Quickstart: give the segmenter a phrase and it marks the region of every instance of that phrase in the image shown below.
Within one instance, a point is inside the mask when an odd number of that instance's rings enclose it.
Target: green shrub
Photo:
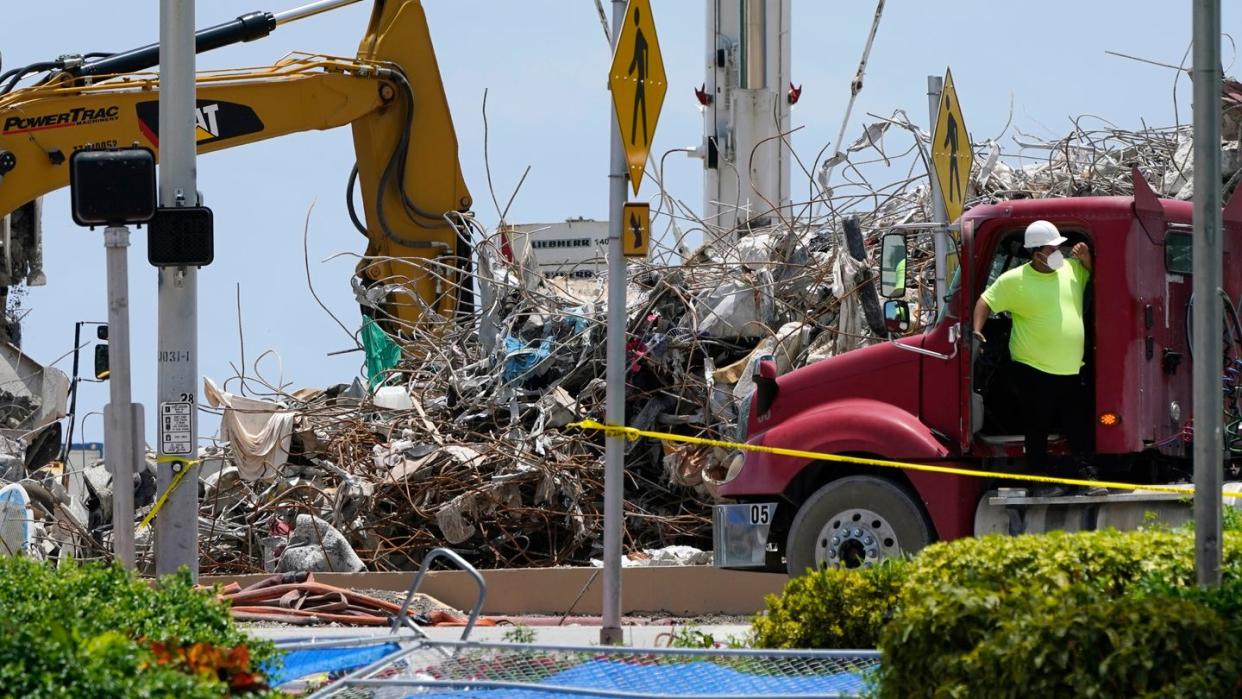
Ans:
[[[1229,633],[1226,621],[1210,607],[1187,599],[1158,595],[1110,595],[1081,582],[1058,590],[1013,588],[1006,596],[980,588],[946,586],[920,597],[911,597],[883,632],[879,692],[881,697],[939,696],[952,697],[1207,697],[1236,696],[1242,683],[1238,636]]]
[[[262,689],[262,679],[256,668],[276,656],[272,644],[252,641],[233,625],[226,605],[216,601],[210,591],[194,590],[187,574],[168,576],[155,587],[118,567],[72,564],[56,569],[22,557],[0,557],[0,687],[4,696],[41,697],[108,697],[135,696],[217,697],[230,693]]]
[[[1055,532],[1040,535],[1015,537],[996,535],[979,538],[965,538],[926,547],[914,560],[910,570],[908,592],[917,595],[924,589],[944,584],[979,586],[1000,591],[1016,585],[1040,589],[1059,589],[1077,582],[1084,582],[1107,594],[1120,595],[1145,578],[1160,576],[1179,586],[1184,586],[1194,580],[1193,535],[1183,531],[1149,530],[1127,532],[1107,531],[1073,533]],[[1226,566],[1242,562],[1242,535],[1230,531],[1223,540]]]
[[[855,569],[826,569],[790,580],[781,595],[769,595],[766,600],[767,612],[756,617],[753,623],[754,644],[766,648],[875,648],[880,628],[891,616],[910,563],[894,559],[871,568]]]
[[[820,570],[789,582],[782,595],[767,598],[767,611],[754,619],[754,644],[771,648],[816,648],[879,647],[884,651],[880,693],[885,696],[1181,696],[1242,696],[1242,531],[1226,530],[1224,540],[1224,585],[1208,591],[1194,585],[1193,534],[1185,530],[1152,529],[1133,532],[1052,533],[1038,536],[969,538],[929,546],[913,559],[862,570]]]

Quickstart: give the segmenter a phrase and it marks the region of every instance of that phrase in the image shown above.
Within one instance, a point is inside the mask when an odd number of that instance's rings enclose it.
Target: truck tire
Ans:
[[[932,529],[918,505],[904,489],[890,481],[871,476],[849,476],[831,482],[818,490],[800,507],[792,523],[786,545],[787,569],[791,577],[801,576],[810,568],[845,566],[850,568],[870,566],[882,560],[915,553],[931,542]]]

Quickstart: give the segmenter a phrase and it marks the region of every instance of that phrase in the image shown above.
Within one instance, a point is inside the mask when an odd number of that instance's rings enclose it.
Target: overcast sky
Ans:
[[[1106,49],[1178,65],[1190,44],[1191,3],[1162,0],[1016,2],[889,0],[847,142],[856,136],[866,113],[888,114],[900,107],[920,121],[926,121],[926,76],[951,66],[969,129],[976,142],[1001,134],[1013,100],[1013,126],[1044,137],[1065,134],[1072,115],[1091,114],[1122,127],[1173,124],[1175,71],[1106,55]],[[338,252],[362,253],[365,245],[348,221],[342,193],[353,158],[351,132],[340,130],[300,134],[204,156],[198,163],[198,184],[216,215],[216,261],[200,274],[200,372],[222,384],[239,360],[236,290],[239,284],[247,363],[269,350],[274,352],[259,367],[265,378],[297,388],[348,382],[360,372],[361,353],[327,356],[354,343],[316,304],[307,290],[303,261],[303,225],[311,205],[309,254],[316,291],[336,315],[351,326],[360,320],[349,286],[354,259],[322,260]],[[527,165],[532,169],[508,216],[511,223],[546,222],[581,216],[603,220],[607,213],[609,103],[605,83],[610,56],[593,0],[425,0],[461,149],[461,158],[480,221],[490,227],[497,222],[484,171],[481,104],[488,88],[492,177],[503,205]],[[805,89],[793,114],[795,150],[808,160],[836,135],[874,8],[871,0],[793,0],[793,80]],[[107,319],[102,235],[73,225],[65,189],[45,198],[45,287],[29,290],[23,350],[48,363],[72,350],[73,321]],[[157,0],[7,2],[0,37],[4,69],[69,53],[126,50],[158,39]],[[704,0],[652,0],[670,85],[654,142],[655,152],[700,143],[702,119],[692,90],[704,81]],[[365,2],[284,27],[266,39],[198,56],[200,69],[268,65],[291,50],[353,56],[371,8]],[[130,256],[135,398],[155,413],[155,272],[145,261],[145,230],[134,235]],[[198,3],[196,26],[205,27],[254,10],[286,10],[306,0],[214,0]],[[699,208],[702,163],[674,153],[666,162],[669,192]],[[84,384],[78,412],[98,410],[107,399],[106,384]],[[1242,33],[1242,5],[1224,1],[1224,31]],[[1181,121],[1190,118],[1190,83],[1183,77],[1177,87]],[[86,439],[102,440],[102,420],[96,415],[86,420]],[[1234,50],[1228,40],[1222,47],[1226,72],[1233,73]],[[215,433],[215,419],[204,415],[200,432]],[[793,191],[804,191],[806,183],[795,171]],[[645,182],[640,198],[649,198],[654,188]]]

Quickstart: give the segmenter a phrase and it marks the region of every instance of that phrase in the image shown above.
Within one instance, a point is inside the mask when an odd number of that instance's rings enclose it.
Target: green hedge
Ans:
[[[1054,591],[1013,587],[1010,594],[996,594],[981,588],[944,586],[915,601],[908,601],[884,631],[880,643],[884,651],[878,683],[879,697],[1127,697],[1235,697],[1242,681],[1241,646],[1229,623],[1209,606],[1183,598],[1163,596],[1107,595],[1083,583]]]
[[[792,579],[787,584],[782,595],[769,595],[767,599],[768,612],[754,619],[752,630],[758,646],[768,648],[872,648],[876,646],[878,630],[891,618],[896,606],[897,597],[907,576],[908,562],[890,559],[875,567],[855,570],[838,568],[824,570]]]
[[[769,597],[766,612],[754,620],[754,641],[760,647],[881,648],[884,652],[877,691],[882,697],[1129,696],[1216,697],[1242,694],[1242,533],[1225,532],[1225,585],[1209,591],[1194,586],[1193,532],[1148,530],[1135,532],[1052,533],[1038,536],[969,538],[930,546],[911,560],[869,569],[820,571],[790,581],[782,595]]]
[[[234,626],[226,606],[216,601],[210,592],[193,589],[188,575],[169,576],[155,586],[117,567],[72,564],[56,569],[23,557],[0,556],[0,695],[28,697],[219,697],[231,693],[263,693],[265,688],[258,666],[276,657],[272,644],[253,641]]]

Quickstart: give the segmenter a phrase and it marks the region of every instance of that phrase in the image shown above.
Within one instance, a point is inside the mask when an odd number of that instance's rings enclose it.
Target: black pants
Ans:
[[[1080,375],[1055,375],[1046,373],[1023,363],[1014,361],[1011,366],[1016,398],[1019,402],[1019,413],[1023,423],[1025,452],[1028,468],[1036,472],[1050,472],[1047,443],[1049,434],[1057,430],[1069,439],[1076,467],[1081,468],[1082,461],[1091,450],[1090,396],[1082,387]]]

